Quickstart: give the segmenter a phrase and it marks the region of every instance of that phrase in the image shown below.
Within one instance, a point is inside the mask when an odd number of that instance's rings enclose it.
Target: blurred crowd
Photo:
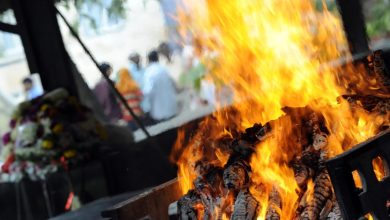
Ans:
[[[126,101],[128,105],[131,109],[135,116],[139,118],[144,125],[148,126],[168,120],[174,117],[178,112],[178,107],[177,96],[178,90],[174,81],[171,77],[166,67],[160,63],[159,52],[156,50],[151,50],[147,56],[147,67],[142,67],[142,57],[137,53],[132,53],[129,57],[129,66],[120,68],[118,72],[114,73],[112,66],[108,63],[104,63],[100,64],[100,70],[110,77],[116,88]],[[103,108],[104,112],[109,118],[110,122],[115,123],[126,124],[132,131],[138,128],[134,117],[115,95],[114,91],[110,87],[109,82],[104,77],[95,86],[94,91],[99,101]]]
[[[177,10],[184,7],[182,0],[160,0],[165,22],[166,40],[148,53],[145,58],[136,52],[130,53],[127,66],[113,66],[107,62],[100,63],[100,71],[110,78],[111,82],[102,77],[93,89],[96,96],[110,122],[115,124],[126,125],[133,131],[139,128],[134,117],[138,118],[147,127],[170,119],[178,115],[183,107],[195,111],[201,106],[214,106],[218,104],[229,104],[230,93],[227,85],[222,85],[213,75],[213,70],[217,65],[218,55],[211,46],[203,42],[212,37],[206,34],[180,33],[179,28]],[[27,100],[37,96],[42,92],[37,90],[34,81],[28,78],[23,83]],[[180,75],[177,81],[173,81],[172,75],[176,75],[175,71],[171,74],[166,66],[176,62],[178,57],[181,64],[179,68]],[[130,108],[131,113],[111,88],[111,83],[113,83]],[[186,18],[190,21],[190,13],[185,11]],[[186,100],[178,103],[178,96]],[[185,103],[189,106],[181,105]],[[166,62],[160,62],[160,59]]]

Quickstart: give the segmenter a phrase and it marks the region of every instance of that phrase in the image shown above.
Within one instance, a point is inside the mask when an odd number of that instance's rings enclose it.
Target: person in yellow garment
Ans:
[[[126,100],[129,106],[137,116],[141,117],[143,114],[141,107],[141,102],[143,97],[142,92],[139,86],[136,82],[131,76],[130,72],[125,68],[121,68],[118,73],[118,79],[116,85],[117,89]],[[129,128],[133,131],[137,129],[138,127],[132,116],[125,107],[121,104],[122,115],[122,119],[127,122]]]

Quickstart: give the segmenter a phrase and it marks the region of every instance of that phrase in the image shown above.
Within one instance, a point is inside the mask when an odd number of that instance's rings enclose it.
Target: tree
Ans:
[[[82,6],[85,5],[91,5],[96,4],[100,5],[105,6],[108,12],[108,16],[110,17],[121,18],[125,18],[126,15],[125,4],[127,0],[111,0],[110,4],[106,5],[107,0],[52,0],[56,3],[65,5],[68,9],[72,3],[78,11],[80,11]],[[11,8],[11,3],[10,5],[11,0],[0,0],[0,14],[5,11]],[[81,15],[87,17],[89,16],[87,15]],[[93,22],[90,23],[93,24]]]
[[[390,0],[375,0],[368,3],[370,3],[371,4],[367,4],[365,8],[366,24],[369,37],[383,37],[387,35],[390,37]]]

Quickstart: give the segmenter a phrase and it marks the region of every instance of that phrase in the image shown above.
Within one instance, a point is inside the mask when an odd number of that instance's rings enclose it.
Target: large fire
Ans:
[[[294,177],[294,172],[289,163],[301,150],[294,139],[295,125],[291,117],[286,117],[285,107],[307,107],[323,116],[328,131],[326,145],[328,157],[332,157],[377,134],[379,127],[389,119],[388,115],[369,112],[361,108],[351,108],[350,103],[340,97],[345,94],[355,94],[360,91],[379,95],[382,91],[375,77],[368,75],[363,67],[349,66],[339,67],[335,61],[351,57],[348,48],[341,22],[337,14],[328,11],[325,3],[320,10],[309,0],[296,0],[292,1],[278,0],[185,0],[185,8],[179,17],[182,27],[182,33],[189,34],[200,42],[202,54],[214,54],[212,63],[205,61],[209,74],[209,78],[216,84],[228,87],[233,95],[232,109],[221,108],[212,116],[201,122],[190,140],[186,140],[186,130],[180,131],[178,140],[174,149],[179,170],[178,175],[183,195],[193,188],[193,184],[199,172],[196,167],[197,163],[206,163],[222,167],[228,162],[229,154],[220,146],[212,141],[226,137],[231,137],[256,123],[265,124],[273,120],[271,135],[257,145],[250,159],[251,175],[251,192],[260,205],[257,219],[265,219],[271,193],[276,189],[281,197],[281,207],[278,211],[281,219],[294,219],[300,189]],[[306,184],[308,192],[313,187],[310,181]],[[223,213],[223,218],[228,219],[229,213]],[[230,200],[227,192],[225,200]],[[261,186],[261,190],[256,189]]]

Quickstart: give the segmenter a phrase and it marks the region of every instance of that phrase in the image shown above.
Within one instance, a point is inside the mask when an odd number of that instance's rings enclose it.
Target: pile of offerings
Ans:
[[[16,182],[27,176],[30,180],[44,180],[48,174],[57,172],[59,169],[64,170],[69,170],[84,162],[91,160],[95,152],[98,150],[102,140],[106,139],[106,134],[101,124],[95,119],[91,110],[80,104],[76,97],[70,96],[66,90],[62,89],[57,89],[33,100],[22,103],[17,107],[13,114],[10,123],[10,131],[3,135],[3,146],[0,155],[0,161],[4,162],[1,168],[1,182]]]

